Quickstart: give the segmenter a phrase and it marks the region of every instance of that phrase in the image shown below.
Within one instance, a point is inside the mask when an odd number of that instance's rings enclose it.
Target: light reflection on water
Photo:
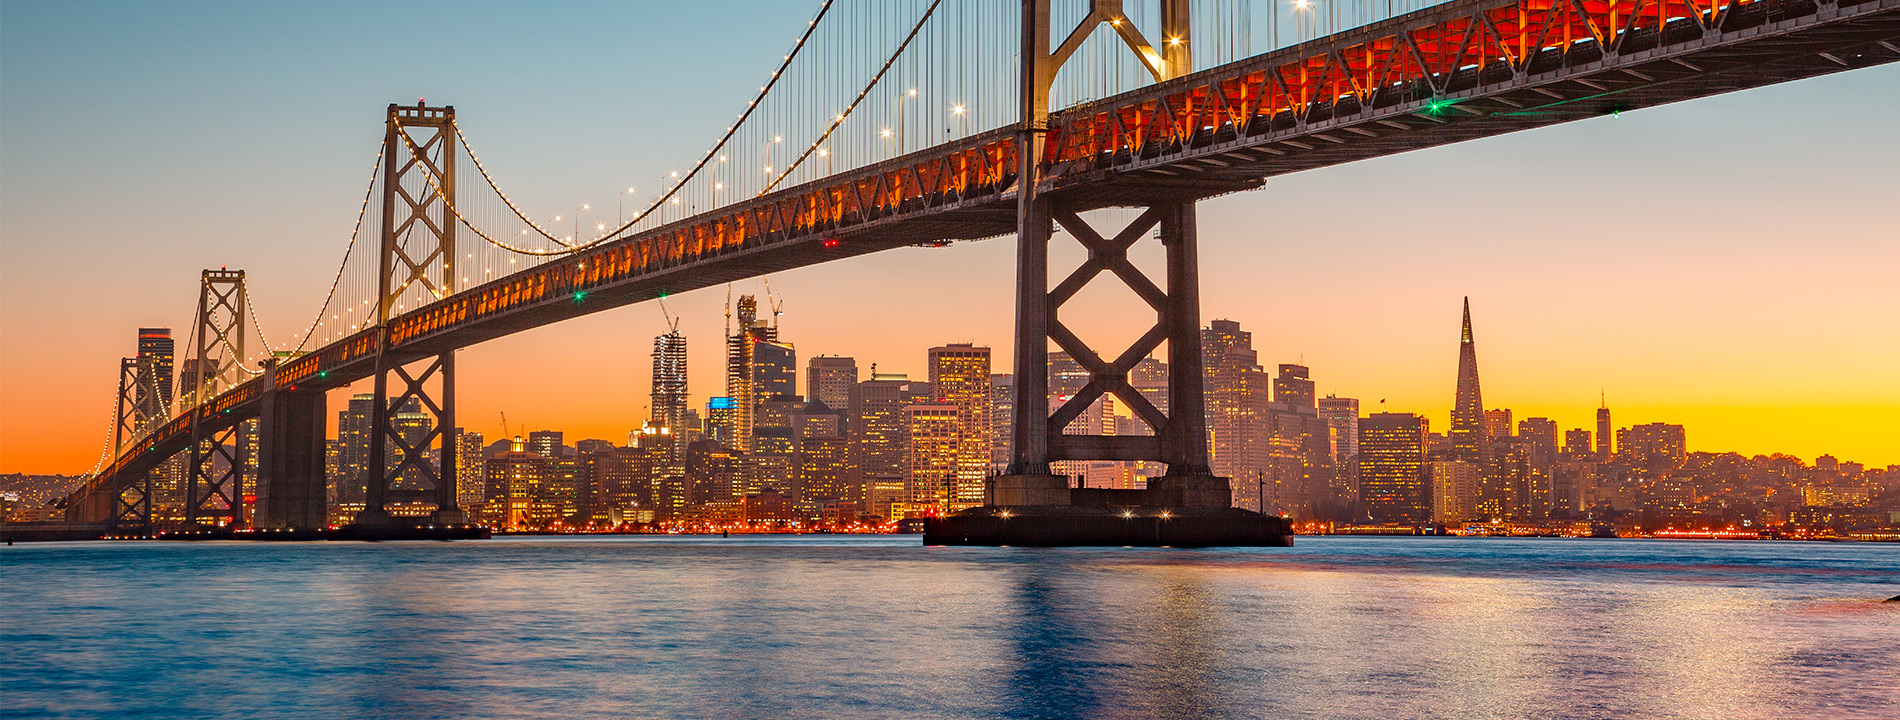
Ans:
[[[1900,695],[1900,606],[1876,601],[1900,593],[1900,546],[1494,539],[1302,538],[1296,548],[1251,550],[920,548],[914,536],[546,539],[374,544],[110,543],[23,545],[0,552],[0,717],[545,717],[870,718],[904,717],[1667,718],[1895,717]]]

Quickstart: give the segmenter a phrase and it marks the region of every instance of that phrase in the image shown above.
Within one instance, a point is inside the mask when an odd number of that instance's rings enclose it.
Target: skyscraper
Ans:
[[[961,343],[931,348],[928,352],[930,380],[934,390],[936,403],[955,406],[958,414],[958,469],[952,486],[947,491],[951,510],[981,505],[993,450],[992,440],[990,348]]]
[[[750,452],[753,415],[760,397],[756,385],[754,343],[776,339],[775,330],[757,320],[757,301],[752,295],[741,295],[737,302],[738,328],[727,328],[727,353],[726,396],[732,400],[729,417],[729,427],[722,434],[727,436],[729,446],[742,452]]]
[[[909,381],[903,374],[878,374],[873,366],[872,378],[855,385],[850,404],[850,438],[852,443],[854,483],[864,489],[866,503],[872,514],[890,519],[892,504],[906,502],[906,451],[908,427],[903,411],[910,405],[930,402],[933,396],[929,383]]]
[[[545,430],[530,432],[527,437],[527,450],[551,459],[561,457],[565,454],[564,433],[560,431]]]
[[[1684,426],[1661,423],[1650,423],[1623,429],[1618,432],[1618,445],[1621,449],[1621,456],[1636,466],[1658,469],[1672,468],[1682,463],[1686,456],[1686,435]]]
[[[1274,401],[1294,407],[1312,408],[1316,406],[1315,384],[1309,377],[1309,368],[1303,365],[1282,363],[1278,365],[1278,375],[1273,381]]]
[[[655,337],[652,356],[651,421],[671,431],[668,436],[678,445],[683,446],[689,434],[685,430],[688,401],[687,344],[685,336],[676,329]]]
[[[1000,473],[1005,471],[1013,455],[1014,376],[1010,374],[991,374],[991,391],[992,413],[991,417],[992,439],[991,465],[994,472]]]
[[[1361,419],[1360,458],[1360,499],[1369,517],[1380,522],[1425,522],[1431,518],[1433,507],[1429,480],[1430,468],[1426,459],[1426,436],[1429,432],[1428,419],[1419,415],[1403,413],[1375,413]]]
[[[904,502],[909,515],[942,514],[951,503],[964,469],[964,445],[961,430],[963,411],[958,405],[946,403],[913,404],[902,409],[902,415],[907,433],[904,448]]]
[[[1608,463],[1613,456],[1611,412],[1607,407],[1606,395],[1601,398],[1599,409],[1596,414],[1596,458],[1599,463]]]
[[[1332,395],[1317,400],[1317,414],[1329,429],[1334,463],[1334,494],[1350,503],[1358,498],[1359,470],[1358,466],[1359,446],[1359,401],[1354,398],[1342,398]]]
[[[1564,454],[1567,461],[1596,461],[1596,452],[1592,444],[1591,430],[1576,428],[1565,432]]]
[[[1486,438],[1494,439],[1514,437],[1513,424],[1513,412],[1507,408],[1487,410],[1484,414]]]
[[[790,343],[780,343],[776,322],[769,322],[757,318],[757,302],[753,295],[741,295],[736,304],[738,327],[727,331],[727,396],[733,400],[731,427],[728,432],[731,447],[746,453],[752,451],[754,419],[760,403],[776,396],[796,395],[796,352]]]
[[[173,406],[174,343],[169,328],[140,328],[138,332],[137,357],[142,361],[135,396],[135,406],[140,408],[157,407],[158,417],[168,417]]]
[[[1547,473],[1559,461],[1558,426],[1556,422],[1546,418],[1528,418],[1518,423],[1518,434],[1529,443],[1530,459],[1532,466]]]
[[[728,448],[736,448],[736,441],[734,437],[738,422],[737,402],[730,396],[715,396],[708,398],[706,414],[707,436],[712,440]]]
[[[1476,496],[1481,470],[1476,464],[1465,461],[1452,460],[1430,462],[1433,513],[1432,518],[1434,522],[1447,524],[1464,522],[1481,518],[1476,509]]]
[[[459,507],[468,508],[479,506],[484,502],[485,476],[484,435],[478,432],[471,432],[455,427],[451,433],[455,436],[456,462],[457,503]]]
[[[1448,433],[1454,459],[1471,461],[1484,465],[1488,460],[1488,438],[1484,406],[1482,401],[1468,296],[1464,303],[1456,395]]]
[[[372,416],[376,396],[370,392],[350,396],[346,409],[338,413],[337,433],[340,446],[336,477],[332,478],[331,502],[338,504],[364,504],[368,475],[369,451],[371,438]]]
[[[858,370],[854,357],[822,356],[812,357],[808,362],[806,388],[811,399],[822,403],[828,408],[842,412],[848,409],[851,389],[858,381]]]
[[[1318,414],[1333,431],[1335,458],[1339,463],[1355,459],[1358,455],[1359,401],[1355,398],[1342,398],[1332,395],[1317,400]]]
[[[1239,323],[1229,320],[1213,320],[1202,331],[1205,420],[1210,437],[1210,464],[1214,475],[1233,478],[1238,489],[1265,472],[1266,455],[1260,408],[1268,402],[1269,380],[1258,362],[1256,351],[1251,347],[1251,333],[1241,329]],[[1236,490],[1235,497],[1241,499],[1258,495]]]

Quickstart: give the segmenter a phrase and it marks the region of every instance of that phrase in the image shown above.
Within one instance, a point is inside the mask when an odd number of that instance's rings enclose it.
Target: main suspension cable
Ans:
[[[459,140],[485,179],[513,213],[543,237],[568,249],[557,251],[530,251],[516,248],[495,240],[482,231],[473,227],[459,212],[454,213],[466,225],[493,244],[522,254],[544,256],[563,255],[589,248],[619,236],[670,200],[716,157],[755,111],[796,59],[833,5],[836,0],[825,0],[818,12],[776,70],[716,143],[685,175],[644,210],[636,212],[630,219],[592,241],[579,245],[571,245],[538,226],[503,193],[482,166],[457,124],[451,119],[451,125]]]

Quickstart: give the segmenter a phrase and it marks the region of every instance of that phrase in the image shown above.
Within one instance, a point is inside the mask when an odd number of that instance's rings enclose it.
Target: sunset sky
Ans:
[[[1277,178],[1264,189],[1201,204],[1202,319],[1233,318],[1253,333],[1262,364],[1304,361],[1322,392],[1361,398],[1363,411],[1423,412],[1442,431],[1454,396],[1460,299],[1470,296],[1486,405],[1588,428],[1602,391],[1618,424],[1683,423],[1691,450],[1835,456],[1880,467],[1900,461],[1900,66],[1886,66]],[[482,5],[347,3],[8,3],[0,7],[0,472],[77,473],[92,467],[106,438],[119,358],[133,354],[136,327],[169,325],[181,339],[191,324],[200,268],[244,268],[264,333],[276,345],[310,324],[344,250],[390,101],[447,104],[514,199],[551,215],[585,202],[611,208],[617,191],[691,164],[779,57],[817,4],[757,1],[741,11],[720,3]],[[910,248],[771,276],[785,304],[782,332],[803,359],[820,353],[854,356],[862,369],[925,375],[925,349],[952,341],[989,345],[1005,373],[1012,325],[1013,240],[1002,238],[938,249]],[[652,337],[666,328],[658,305],[624,307],[487,343],[459,354],[459,424],[498,438],[504,411],[513,428],[620,440],[645,417]],[[668,300],[689,339],[693,402],[723,391],[719,341],[726,290],[713,287]],[[1132,294],[1092,287],[1064,309],[1063,320],[1112,353],[1151,321]],[[1145,242],[1136,262],[1157,269],[1159,247]],[[1055,265],[1074,266],[1083,254],[1068,242]],[[756,279],[733,292],[764,294]]]

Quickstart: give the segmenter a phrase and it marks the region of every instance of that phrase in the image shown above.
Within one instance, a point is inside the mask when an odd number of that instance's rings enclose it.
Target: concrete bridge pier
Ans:
[[[260,500],[254,522],[254,527],[276,529],[312,529],[327,527],[327,513],[325,451],[327,415],[325,393],[321,390],[299,390],[294,386],[283,388],[268,386],[262,395],[258,434],[258,479]],[[266,362],[266,383],[274,382],[276,361]]]

